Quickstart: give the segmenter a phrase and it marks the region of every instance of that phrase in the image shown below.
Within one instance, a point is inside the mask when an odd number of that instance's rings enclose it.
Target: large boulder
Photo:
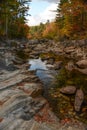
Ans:
[[[68,95],[72,94],[75,94],[76,90],[76,87],[74,86],[67,86],[62,88],[61,87],[60,92],[64,94],[70,94]]]
[[[84,68],[82,69],[87,68],[87,60],[81,60],[77,62],[76,61],[76,65],[80,68]]]
[[[79,112],[81,108],[81,106],[84,100],[84,94],[82,90],[80,89],[78,89],[75,96],[75,101],[74,105],[75,111]]]
[[[82,69],[76,68],[76,70],[77,70],[83,74],[87,75],[87,67],[86,69]]]

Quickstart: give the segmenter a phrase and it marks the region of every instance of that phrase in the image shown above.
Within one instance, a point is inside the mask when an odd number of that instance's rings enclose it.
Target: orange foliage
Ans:
[[[44,31],[43,32],[43,37],[50,38],[54,38],[56,36],[57,32],[57,28],[55,23],[54,22],[50,22],[52,23],[47,24]]]
[[[44,107],[44,108],[41,109],[40,112],[35,115],[34,119],[38,122],[47,122],[51,123],[55,122],[54,116],[53,118],[50,112],[48,104],[47,103]]]
[[[60,17],[57,17],[57,18],[59,22],[58,23],[58,27],[59,25],[61,35],[64,36],[73,37],[74,35],[76,36],[77,34],[77,38],[78,37],[82,36],[79,34],[85,35],[83,34],[87,34],[87,3],[86,3],[82,0],[75,0],[67,1],[69,0],[64,1],[60,0],[60,7],[59,5],[60,12],[58,12],[58,16]]]

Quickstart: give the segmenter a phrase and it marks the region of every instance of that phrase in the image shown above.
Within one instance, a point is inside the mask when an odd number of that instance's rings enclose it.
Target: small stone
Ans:
[[[73,130],[73,129],[70,125],[67,130]]]
[[[42,89],[41,84],[37,83],[38,84],[34,83],[25,83],[25,85],[23,86],[18,87],[21,89],[26,93],[31,96],[35,96],[34,97],[41,94],[43,90]],[[37,88],[37,86],[38,86],[38,87]]]
[[[70,47],[65,48],[64,52],[67,54],[70,54],[75,51],[75,48],[72,46]]]
[[[75,111],[79,112],[81,108],[81,106],[84,100],[84,94],[82,90],[80,89],[78,90],[77,91],[75,97],[75,104],[74,102]]]
[[[34,115],[35,114],[35,110],[34,109],[30,109],[32,110],[29,110],[29,113]]]
[[[76,90],[76,87],[74,86],[67,86],[60,89],[60,91],[61,93],[66,94],[75,94]]]
[[[55,59],[54,58],[50,58],[47,60],[47,64],[49,64],[53,65],[55,61]]]
[[[71,71],[76,68],[75,67],[75,66],[73,62],[68,62],[68,64],[64,67],[68,70]]]
[[[20,119],[21,118],[24,120],[30,120],[32,116],[28,114],[27,115],[25,114],[26,115],[21,115]]]
[[[83,69],[87,68],[87,60],[80,60],[82,61],[78,61],[76,64],[79,68],[83,68]]]

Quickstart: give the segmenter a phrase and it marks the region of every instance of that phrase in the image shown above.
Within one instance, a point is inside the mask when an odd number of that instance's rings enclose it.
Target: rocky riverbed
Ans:
[[[28,70],[29,64],[24,64],[22,60],[17,57],[18,56],[15,57],[15,51],[13,51],[14,53],[12,53],[9,48],[9,53],[4,47],[4,54],[1,54],[1,60],[4,62],[1,62],[0,77],[0,130],[87,130],[86,125],[82,123],[76,119],[72,118],[65,118],[61,119],[57,117],[56,116],[52,111],[52,107],[50,107],[48,101],[43,97],[44,89],[44,85],[42,81],[36,76],[36,71],[32,70]],[[26,43],[26,47],[22,48],[25,53],[29,54],[30,59],[31,58],[36,58],[41,57],[42,60],[46,60],[50,65],[48,65],[48,68],[53,69],[58,70],[61,68],[64,61],[63,62],[61,58],[61,62],[59,64],[59,57],[55,58],[55,54],[56,55],[60,56],[66,53],[66,56],[73,51],[71,51],[68,53],[65,50],[62,45],[59,48],[59,43],[54,46],[54,42],[52,41],[47,41],[43,44],[44,43],[32,44],[30,41]],[[77,67],[82,65],[85,68],[80,68],[82,71],[82,69],[86,69],[86,62],[84,62],[85,64],[84,66],[82,62],[80,63],[76,61],[74,64]],[[2,60],[4,56],[6,60]],[[3,48],[1,48],[1,49],[3,53]],[[46,89],[46,85],[45,83],[45,87]],[[15,50],[15,49],[16,48],[12,49]],[[17,49],[20,50],[20,48]],[[82,59],[83,61],[83,56]]]

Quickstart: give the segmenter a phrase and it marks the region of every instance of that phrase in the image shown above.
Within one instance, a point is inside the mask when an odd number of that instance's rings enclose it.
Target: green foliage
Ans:
[[[22,23],[22,25],[19,21],[18,23],[20,24],[13,24],[12,25],[9,30],[9,34],[11,38],[27,38],[29,33],[29,26],[25,24]],[[17,26],[19,25],[19,27]]]
[[[56,75],[55,80],[56,78],[56,86],[59,87],[66,86],[67,78],[67,71],[65,69],[61,69],[63,70],[59,70],[61,71],[57,74],[59,75]]]
[[[57,28],[56,23],[52,22],[50,23],[48,22],[45,26],[45,28],[43,32],[43,37],[50,39],[55,39],[55,38],[57,34]]]
[[[48,20],[46,24],[40,23],[40,25],[36,26],[34,26],[30,27],[30,32],[29,30],[30,35],[29,33],[29,38],[39,38],[37,39],[44,38],[51,39],[55,39],[57,35],[58,29],[55,22],[50,22]]]
[[[60,0],[60,3],[57,10],[56,22],[59,28],[60,32],[60,37],[68,38],[73,39],[79,39],[86,38],[87,36],[87,3],[85,1],[81,0]]]
[[[29,38],[38,38],[38,39],[42,38],[42,34],[44,30],[45,26],[43,23],[39,23],[41,24],[37,26],[34,26],[30,27],[29,34],[30,35]]]
[[[85,89],[87,92],[86,84],[87,86],[87,77],[79,72],[75,70],[71,71],[72,72],[67,71],[64,67],[63,70],[62,68],[56,77],[56,86],[59,87],[60,87],[68,85],[74,85],[78,88],[82,88],[85,92]]]

